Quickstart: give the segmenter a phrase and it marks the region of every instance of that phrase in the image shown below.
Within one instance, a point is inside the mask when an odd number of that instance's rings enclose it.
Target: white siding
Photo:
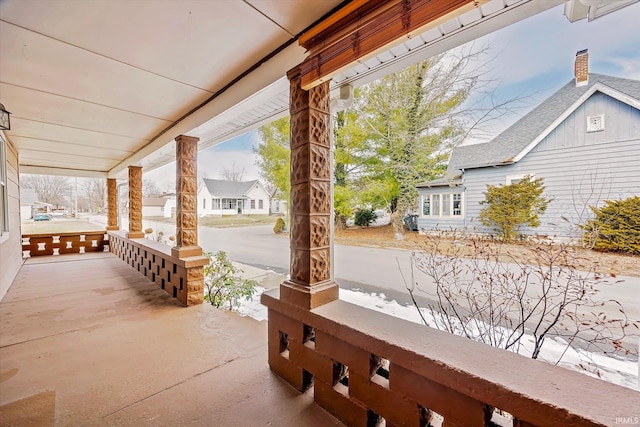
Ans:
[[[0,264],[1,268],[0,279],[0,301],[4,296],[12,283],[22,263],[21,236],[20,208],[19,197],[19,179],[17,154],[12,145],[7,140],[6,149],[6,163],[8,219],[8,233],[4,233],[0,238]]]
[[[261,185],[257,183],[251,190],[246,193],[248,198],[245,203],[245,208],[244,212],[248,214],[263,215],[269,215],[269,200],[268,195]],[[251,209],[251,200],[255,200],[255,209]],[[260,208],[260,200],[262,200],[262,208]]]

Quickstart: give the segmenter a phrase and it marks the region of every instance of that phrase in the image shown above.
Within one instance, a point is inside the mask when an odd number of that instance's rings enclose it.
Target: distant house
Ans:
[[[287,202],[283,200],[277,199],[272,199],[270,203],[270,214],[275,215],[286,215],[287,207]]]
[[[143,217],[171,217],[176,211],[176,202],[175,198],[165,197],[143,197],[142,204],[142,213]]]
[[[478,219],[487,185],[510,184],[527,175],[544,179],[545,197],[553,199],[537,228],[521,230],[524,234],[571,238],[578,237],[580,224],[593,215],[588,206],[600,206],[608,199],[621,199],[640,194],[640,81],[586,73],[586,52],[579,52],[576,61],[576,69],[584,69],[585,73],[566,85],[490,142],[459,147],[453,150],[446,177],[418,185],[420,209],[417,227],[422,230],[469,229],[479,231],[489,231],[481,225]]]
[[[38,197],[35,189],[25,188],[20,189],[20,216],[22,220],[32,219],[36,213],[51,213],[53,205],[43,202],[37,200]]]
[[[198,191],[198,214],[202,216],[205,215],[215,215],[256,214],[269,215],[269,198],[268,194],[260,182],[256,180],[240,182],[210,179],[203,179]]]

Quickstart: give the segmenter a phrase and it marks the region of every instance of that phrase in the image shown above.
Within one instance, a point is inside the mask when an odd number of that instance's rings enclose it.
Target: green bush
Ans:
[[[636,196],[625,199],[612,201],[608,199],[602,208],[590,207],[596,217],[588,221],[585,225],[581,227],[585,232],[584,241],[595,237],[593,248],[597,250],[605,251],[624,252],[637,255],[640,254],[640,196]]]
[[[377,218],[377,214],[375,213],[373,209],[368,209],[360,209],[356,210],[355,214],[355,218],[354,222],[356,226],[363,226],[367,227],[371,225]]]
[[[279,234],[285,231],[286,226],[283,218],[278,218],[276,221],[276,222],[273,229],[274,233]]]
[[[238,307],[240,298],[244,298],[248,301],[254,293],[257,282],[251,280],[243,279],[237,275],[243,271],[238,269],[227,259],[227,254],[223,251],[219,251],[213,256],[211,252],[207,252],[203,255],[208,256],[210,263],[204,267],[205,285],[205,294],[204,300],[219,308],[227,304],[230,311],[234,307]]]
[[[487,190],[484,194],[486,199],[479,203],[487,206],[480,211],[479,218],[482,224],[495,230],[505,240],[511,240],[519,235],[519,231],[522,226],[536,227],[540,225],[539,218],[546,210],[547,206],[552,200],[543,197],[544,186],[542,178],[534,179],[528,175],[517,182],[507,185],[487,186]]]

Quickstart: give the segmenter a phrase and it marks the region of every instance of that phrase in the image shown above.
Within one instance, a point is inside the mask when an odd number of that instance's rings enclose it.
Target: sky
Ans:
[[[494,93],[498,99],[510,99],[516,97],[526,97],[525,105],[499,122],[491,124],[496,135],[556,91],[573,78],[573,66],[576,52],[585,49],[589,49],[589,62],[590,72],[640,80],[640,2],[590,22],[586,20],[570,23],[563,14],[561,5],[478,39],[475,43],[490,46],[492,61],[487,65],[490,78],[499,83]],[[199,174],[205,177],[217,179],[221,178],[224,169],[243,170],[243,180],[259,179],[259,175],[252,149],[259,141],[259,135],[254,131],[237,137],[199,153],[198,168]],[[162,188],[169,185],[176,169],[174,163],[144,174],[145,178],[155,181]]]

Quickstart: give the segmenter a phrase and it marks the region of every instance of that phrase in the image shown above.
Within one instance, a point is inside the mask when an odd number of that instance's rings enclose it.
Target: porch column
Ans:
[[[129,230],[127,234],[127,238],[144,238],[144,233],[142,229],[142,167],[138,166],[128,166],[129,186]]]
[[[118,217],[118,211],[117,188],[117,184],[116,179],[112,178],[107,178],[107,199],[108,217],[108,221],[107,230],[119,230]]]
[[[296,67],[288,73],[290,84],[290,100],[291,194],[290,257],[290,280],[285,281],[280,287],[280,300],[308,309],[312,309],[338,299],[338,286],[331,277],[330,252],[331,184],[330,155],[330,107],[329,82],[322,83],[307,91],[301,88],[300,68]]]
[[[181,258],[193,256],[202,256],[202,248],[198,246],[197,188],[197,145],[199,138],[181,135],[175,139],[176,145],[176,245],[172,250],[172,255]]]

